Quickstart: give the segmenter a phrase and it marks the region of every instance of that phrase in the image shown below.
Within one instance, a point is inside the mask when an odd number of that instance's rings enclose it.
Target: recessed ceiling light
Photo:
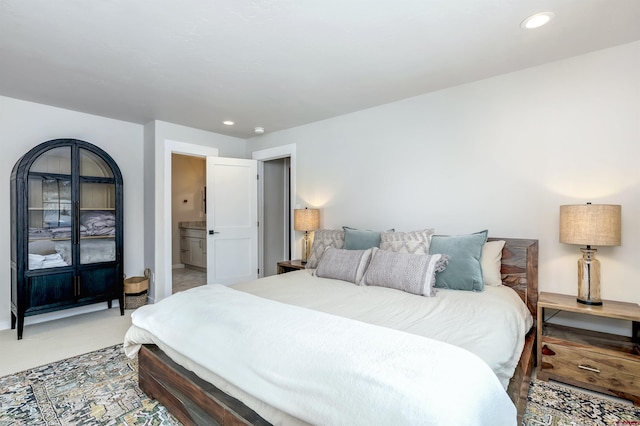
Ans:
[[[263,127],[255,127],[254,130],[255,133],[258,134],[263,134],[265,130]]]
[[[521,28],[526,29],[534,29],[542,26],[548,23],[555,15],[551,12],[541,12],[530,16],[524,20],[521,24]]]
[[[223,124],[226,125],[231,126],[235,124],[234,121],[228,120],[223,121]]]

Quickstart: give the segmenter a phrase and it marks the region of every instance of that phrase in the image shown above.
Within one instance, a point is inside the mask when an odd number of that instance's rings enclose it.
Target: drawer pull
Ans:
[[[548,347],[547,345],[544,345],[541,351],[543,355],[551,356],[555,355],[555,352],[549,348]]]
[[[600,370],[596,368],[591,367],[582,365],[578,365],[578,368],[593,372],[598,373],[600,373]]]

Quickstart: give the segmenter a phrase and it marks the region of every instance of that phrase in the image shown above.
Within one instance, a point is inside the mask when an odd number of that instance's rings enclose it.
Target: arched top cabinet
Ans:
[[[74,139],[54,139],[36,146],[19,159],[11,173],[11,287],[12,328],[18,327],[18,339],[22,336],[24,317],[37,314],[106,301],[110,309],[113,299],[119,299],[121,314],[124,314],[122,253],[123,249],[123,179],[119,168],[111,156],[97,146],[85,141]]]

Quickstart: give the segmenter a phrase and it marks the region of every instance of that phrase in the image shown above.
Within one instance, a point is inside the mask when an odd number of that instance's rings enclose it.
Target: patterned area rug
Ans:
[[[554,426],[599,426],[604,425],[625,426],[640,425],[640,408],[602,397],[597,397],[590,394],[569,388],[556,383],[533,380],[529,390],[526,409],[523,419],[523,424],[527,426],[549,425]]]
[[[0,426],[21,425],[180,425],[178,421],[159,403],[150,399],[138,388],[137,375],[137,360],[130,360],[123,354],[121,344],[0,378]],[[523,420],[525,426],[547,425],[552,426],[596,426],[604,425],[625,426],[640,425],[640,408],[570,389],[555,383],[534,380],[529,392],[527,408]]]
[[[0,426],[21,425],[181,425],[158,401],[149,399],[138,387],[137,374],[137,359],[131,360],[124,355],[121,344],[111,347],[0,378]]]

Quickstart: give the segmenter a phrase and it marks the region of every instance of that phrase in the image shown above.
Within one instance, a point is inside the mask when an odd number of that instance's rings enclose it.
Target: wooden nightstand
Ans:
[[[636,304],[603,300],[603,306],[592,306],[578,303],[574,296],[563,295],[543,292],[539,295],[537,319],[537,378],[544,380],[550,379],[612,395],[633,401],[635,405],[640,405],[640,307]],[[563,311],[608,318],[632,321],[632,337],[623,336],[552,324],[546,321],[544,316],[547,311]]]
[[[277,263],[277,274],[287,273],[288,272],[305,269],[306,267],[306,263],[302,263],[301,260],[290,260],[288,261],[281,261]]]

